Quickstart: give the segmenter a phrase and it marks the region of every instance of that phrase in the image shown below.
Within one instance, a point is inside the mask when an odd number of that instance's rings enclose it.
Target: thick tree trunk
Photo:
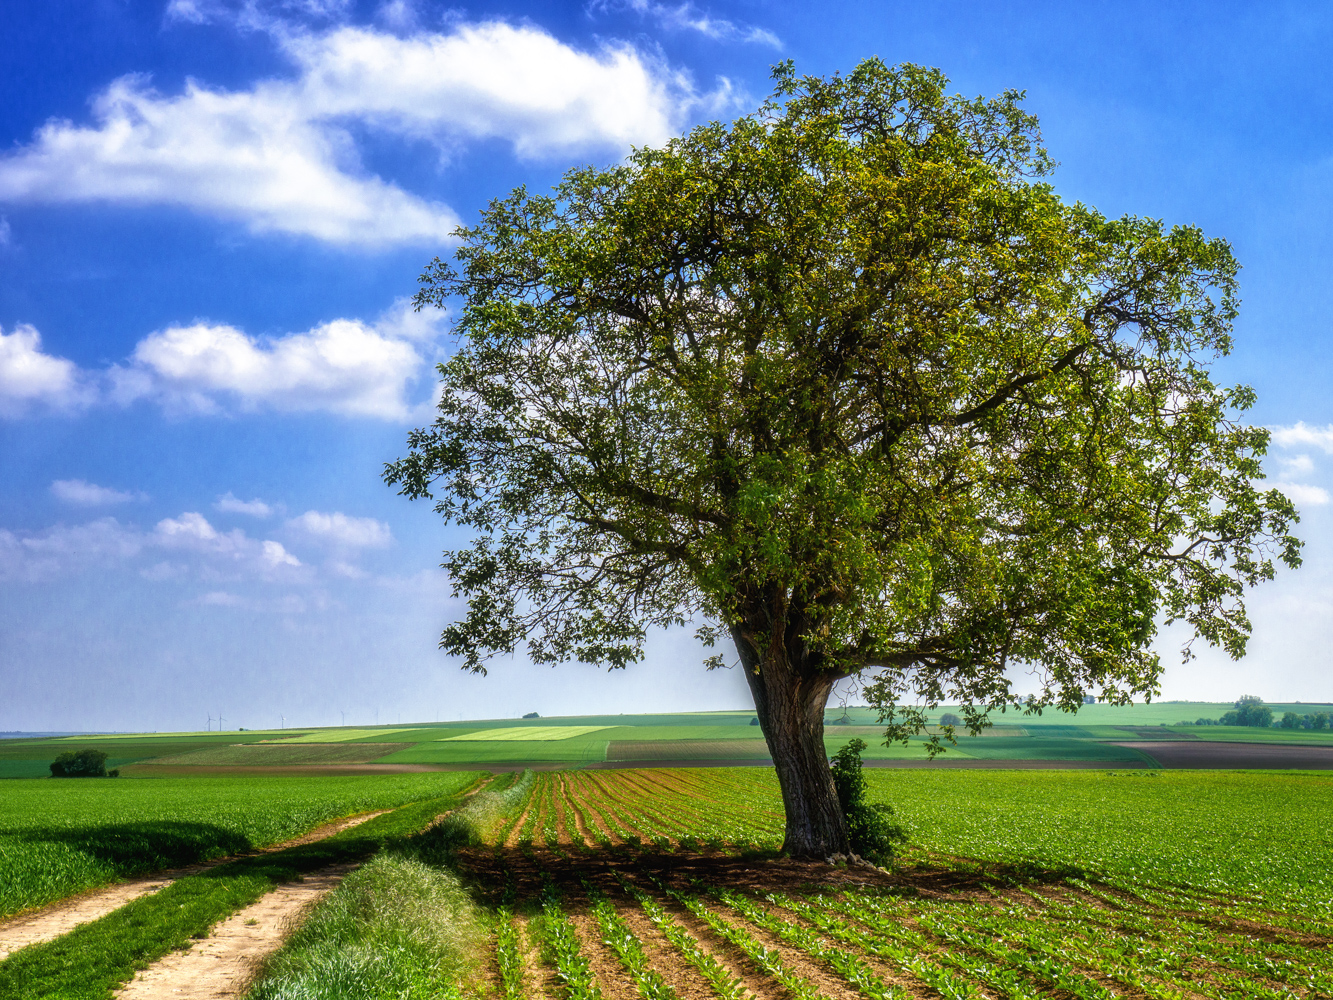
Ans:
[[[736,642],[754,700],[757,716],[775,764],[787,818],[783,852],[798,858],[826,858],[834,854],[851,854],[845,820],[831,775],[823,739],[825,705],[838,676],[821,672],[799,671],[788,657],[758,661],[749,643],[738,635]]]

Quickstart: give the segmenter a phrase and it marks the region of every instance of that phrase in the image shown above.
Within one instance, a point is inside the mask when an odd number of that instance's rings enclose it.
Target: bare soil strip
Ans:
[[[1118,741],[1116,745],[1142,751],[1166,768],[1197,769],[1211,769],[1215,768],[1324,770],[1333,769],[1333,747],[1258,743],[1237,743],[1201,740],[1193,741],[1154,741]]]
[[[580,950],[587,959],[590,967],[606,1000],[638,1000],[638,991],[633,981],[620,964],[616,955],[604,944],[600,930],[591,915],[571,914],[570,919],[574,925],[580,939]]]
[[[638,939],[651,965],[682,1000],[715,1000],[716,995],[709,983],[688,962],[648,919],[635,902],[618,902],[617,910]]]
[[[126,1000],[176,1000],[183,996],[198,1000],[240,997],[252,981],[263,959],[282,945],[310,908],[337,885],[358,864],[345,862],[308,874],[301,881],[282,886],[215,926],[208,937],[184,951],[174,952],[140,973],[115,995]]]
[[[0,961],[23,947],[56,938],[83,924],[100,918],[137,898],[157,891],[179,878],[203,872],[241,857],[270,853],[318,841],[382,815],[383,810],[336,821],[316,828],[297,838],[244,855],[227,857],[134,879],[82,894],[0,923]]]

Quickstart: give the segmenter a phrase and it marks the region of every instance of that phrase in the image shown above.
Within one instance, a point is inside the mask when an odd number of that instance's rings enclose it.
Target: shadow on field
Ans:
[[[209,823],[159,820],[137,823],[76,828],[41,828],[25,830],[19,839],[35,843],[58,843],[110,865],[123,875],[187,865],[206,858],[246,853],[254,847],[246,836]]]
[[[761,894],[771,893],[801,894],[854,890],[942,900],[963,900],[996,888],[1055,884],[1089,875],[1077,868],[1051,868],[1020,864],[983,864],[965,859],[912,860],[888,870],[856,865],[839,866],[758,853],[749,854],[637,851],[626,849],[583,851],[574,848],[525,850],[519,849],[464,848],[457,855],[459,871],[477,902],[492,906],[511,901],[521,907],[536,900],[548,884],[558,889],[563,900],[577,912],[588,904],[585,882],[613,892],[619,874],[637,882],[646,877],[671,889],[690,892],[703,885]]]

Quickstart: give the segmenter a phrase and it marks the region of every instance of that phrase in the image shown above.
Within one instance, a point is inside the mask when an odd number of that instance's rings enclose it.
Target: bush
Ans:
[[[760,723],[757,717],[752,717],[748,725],[755,726],[759,726]]]
[[[85,749],[76,751],[67,751],[60,753],[50,767],[52,777],[107,777],[105,765],[108,755],[103,751],[92,749]]]
[[[939,720],[939,725],[944,726],[952,726],[957,727],[962,725],[962,720],[957,714],[951,713],[944,713]]]
[[[1279,724],[1281,729],[1293,729],[1300,728],[1301,718],[1294,712],[1287,711],[1283,716]]]
[[[894,856],[897,845],[907,842],[906,830],[896,821],[891,805],[865,802],[866,780],[862,770],[861,752],[867,745],[862,739],[854,738],[835,755],[831,768],[840,803],[848,825],[849,837],[853,851],[871,862],[881,865],[888,864]]]

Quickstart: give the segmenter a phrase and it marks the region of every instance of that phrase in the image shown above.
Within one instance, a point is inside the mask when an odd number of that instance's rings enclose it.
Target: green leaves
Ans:
[[[1040,668],[1043,685],[1031,705],[1077,706],[1090,688],[1112,701],[1153,693],[1161,667],[1150,650],[1159,621],[1186,620],[1203,639],[1241,656],[1249,630],[1243,592],[1300,559],[1290,501],[1255,487],[1267,435],[1238,421],[1253,391],[1215,386],[1206,366],[1230,348],[1239,270],[1228,245],[1197,230],[1065,204],[1041,178],[1053,166],[1017,91],[989,99],[954,97],[938,70],[866,61],[844,77],[798,77],[789,63],[775,69],[775,95],[750,117],[701,127],[613,168],[572,170],[550,196],[514,190],[463,231],[455,265],[436,260],[424,274],[416,304],[457,307],[458,351],[440,368],[443,392],[436,423],[412,434],[410,455],[386,468],[386,480],[479,536],[443,561],[470,610],[443,633],[442,646],[476,671],[496,652],[624,667],[639,656],[648,629],[702,619],[734,636],[751,671],[782,659],[794,678],[872,672],[870,688],[887,711],[899,700],[966,702],[981,726],[987,709],[1015,703],[1005,673],[1015,663]]]

